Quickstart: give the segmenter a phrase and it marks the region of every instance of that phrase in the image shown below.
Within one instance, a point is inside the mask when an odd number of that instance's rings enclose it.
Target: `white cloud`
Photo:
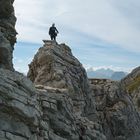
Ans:
[[[19,34],[17,40],[25,42],[41,43],[43,39],[49,39],[48,30],[49,27],[54,21],[60,33],[57,40],[60,42],[64,42],[76,46],[84,45],[82,44],[88,45],[89,43],[93,44],[99,44],[103,45],[112,44],[114,48],[117,47],[119,48],[117,49],[140,53],[140,38],[139,40],[140,32],[140,9],[140,0],[129,0],[125,1],[119,0],[116,1],[112,0],[88,0],[84,1],[78,0],[28,0],[28,2],[24,0],[15,0],[15,7],[17,19],[18,19],[16,27]],[[104,63],[98,65],[107,65],[102,67],[107,67],[115,69],[123,69],[126,71],[130,71],[131,69],[130,67],[124,68],[129,63],[135,67],[139,62],[137,62],[136,58],[132,59],[128,56],[113,56],[116,52],[109,53],[104,54],[104,50],[94,49],[94,45],[90,49],[85,45],[85,51],[79,55],[81,58],[86,60],[89,65],[95,64],[96,67],[101,67],[94,63],[96,62],[91,63],[87,61],[92,59],[95,61],[100,60],[98,59],[109,61],[113,63],[113,61],[117,63],[116,65],[102,64]],[[19,63],[17,67],[22,68],[21,63]],[[117,64],[121,63],[121,67],[117,67]],[[92,51],[96,51],[93,56]],[[123,68],[122,63],[125,63]],[[88,57],[91,56],[91,58]]]
[[[29,67],[28,69],[28,64],[31,62],[32,58],[27,58],[25,62],[25,59],[21,59],[21,58],[14,57],[13,61],[14,63],[14,68],[18,71],[26,75],[28,71]]]
[[[29,0],[27,2],[23,0],[17,0],[15,2],[16,12],[18,18],[17,29],[19,33],[19,40],[22,40],[36,42],[41,42],[41,39],[48,38],[48,27],[52,22],[56,22],[58,26],[62,29],[60,33],[62,38],[58,40],[65,40],[70,32],[67,31],[63,31],[63,27],[72,28],[76,31],[78,31],[90,36],[92,38],[96,37],[104,41],[109,43],[116,44],[128,50],[137,52],[138,50],[140,53],[140,40],[139,38],[140,34],[140,30],[132,24],[131,19],[136,20],[135,15],[140,16],[139,11],[134,10],[137,8],[132,8],[132,4],[136,7],[140,2],[136,0],[121,1],[107,0],[88,0],[84,1],[78,0],[51,0],[53,1],[47,0],[33,0],[35,1]],[[126,14],[131,12],[132,13],[130,16]],[[72,35],[68,38],[73,38]],[[62,35],[65,32],[65,35]],[[41,27],[43,28],[41,31]]]

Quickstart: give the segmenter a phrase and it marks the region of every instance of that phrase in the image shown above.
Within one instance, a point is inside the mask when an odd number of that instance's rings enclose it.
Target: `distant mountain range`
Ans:
[[[89,68],[88,70],[87,68],[87,72],[88,78],[98,78],[107,79],[118,80],[116,81],[120,80],[125,77],[128,73],[127,72],[119,71],[115,71],[111,69],[107,68],[109,69],[100,68],[102,69],[93,70],[93,68]]]

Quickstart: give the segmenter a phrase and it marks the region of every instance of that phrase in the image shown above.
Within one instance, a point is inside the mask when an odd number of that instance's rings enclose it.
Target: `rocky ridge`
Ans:
[[[104,135],[102,127],[96,115],[95,103],[89,100],[90,94],[86,91],[90,91],[90,87],[87,78],[85,71],[82,66],[76,58],[71,54],[69,49],[69,55],[65,56],[63,53],[64,59],[66,56],[68,60],[70,56],[73,61],[71,65],[76,71],[78,69],[84,76],[84,81],[79,84],[79,89],[81,89],[85,86],[87,86],[87,89],[83,90],[81,94],[83,94],[82,98],[83,100],[77,98],[77,104],[73,95],[80,94],[73,86],[69,91],[69,87],[59,87],[59,80],[58,83],[58,87],[50,84],[35,83],[35,87],[31,81],[21,74],[17,72],[13,72],[8,70],[0,69],[0,102],[1,106],[0,115],[0,139],[5,140],[67,140],[90,140],[94,139],[101,140],[106,140],[106,136]],[[41,49],[49,47],[49,50],[46,50],[46,54],[48,55],[48,51],[52,52],[53,49],[61,52],[67,46],[63,44],[62,48],[58,49],[59,45],[54,46],[54,42],[49,42],[52,48],[50,50],[50,46],[46,42],[43,48],[39,49],[39,52],[44,53],[44,51],[40,51]],[[85,107],[89,105],[94,113],[94,118],[92,121],[87,118],[85,112]],[[70,81],[73,82],[75,77],[80,79],[79,75],[72,77],[67,74],[62,80],[69,78]],[[56,67],[61,70],[61,66],[58,68],[57,63],[53,63],[52,72],[54,67],[54,70]],[[56,54],[55,53],[51,53],[52,59],[53,57],[55,61]],[[67,61],[61,59],[62,63],[67,63]],[[78,66],[73,62],[78,62]],[[36,63],[36,55],[34,59]],[[88,99],[90,104],[87,103]],[[47,72],[43,75],[45,76]],[[45,66],[48,67],[48,65]],[[50,83],[52,79],[51,78]]]
[[[69,47],[64,44],[58,44],[52,41],[44,41],[44,46],[40,48],[29,66],[30,68],[28,76],[34,83],[18,72],[13,72],[8,70],[0,69],[0,103],[1,107],[0,114],[0,139],[5,140],[77,140],[139,140],[140,136],[140,118],[138,110],[136,109],[132,98],[127,92],[122,83],[104,79],[92,79],[88,80],[85,70],[82,65],[73,55]]]

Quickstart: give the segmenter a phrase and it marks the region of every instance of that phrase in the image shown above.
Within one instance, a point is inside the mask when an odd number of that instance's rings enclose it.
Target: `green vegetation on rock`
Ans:
[[[128,86],[127,84],[126,90],[127,88],[128,92],[132,93],[135,89],[136,91],[140,85],[140,76],[136,76],[138,77],[134,78],[133,82],[131,82]]]

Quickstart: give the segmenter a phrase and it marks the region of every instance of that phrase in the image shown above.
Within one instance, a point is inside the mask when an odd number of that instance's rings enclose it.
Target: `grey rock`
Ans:
[[[28,139],[21,136],[18,136],[8,132],[6,132],[6,138],[9,140],[26,140]]]
[[[91,91],[88,79],[85,70],[82,65],[72,54],[71,50],[68,46],[64,44],[60,44],[60,45],[53,41],[43,41],[45,42],[44,46],[39,49],[32,62],[29,66],[28,76],[35,84],[40,96],[41,106],[42,104],[43,120],[49,123],[49,130],[53,130],[53,134],[62,138],[70,140],[78,140],[81,136],[84,138],[91,139],[95,138],[99,140],[107,139],[102,132],[102,126],[98,123],[99,121],[97,117],[95,103],[94,98],[91,98]],[[87,118],[91,118],[91,121]],[[96,123],[96,128],[95,126]]]
[[[14,0],[1,0],[0,3],[0,68],[3,68],[8,69],[13,71],[14,70],[12,60],[13,55],[13,51],[14,45],[16,41],[16,35],[17,33],[15,29],[16,18],[14,14],[14,10],[13,5]]]
[[[66,45],[64,44],[60,44],[60,45],[53,41],[43,41],[45,42],[44,46],[39,49],[33,60],[29,66],[28,78],[37,85],[42,85],[60,89],[67,89],[68,93],[72,99],[75,106],[75,112],[80,113],[86,104],[86,100],[90,101],[86,98],[90,98],[90,88],[86,72],[82,65],[73,55],[70,48]],[[94,103],[92,108],[93,112],[96,112]]]
[[[36,132],[38,136],[38,130],[40,127],[41,114],[40,107],[38,100],[37,92],[33,84],[25,77],[22,74],[3,69],[0,69],[0,118],[0,131],[4,131],[5,133],[5,138],[13,140],[16,139],[27,140],[33,136],[35,132]],[[29,91],[27,87],[30,85],[30,89]]]
[[[73,85],[68,87],[67,86],[63,88],[58,86],[53,85],[53,80],[56,79],[50,79],[50,84],[52,80],[52,85],[44,85],[38,82],[40,84],[35,86],[32,82],[23,75],[17,72],[14,72],[0,68],[0,72],[0,129],[3,139],[36,140],[59,140],[57,139],[64,140],[79,140],[80,137],[83,137],[83,139],[92,139],[94,138],[100,140],[107,140],[102,130],[102,126],[98,122],[98,118],[96,122],[91,121],[87,118],[80,115],[85,115],[83,110],[87,107],[87,103],[90,96],[90,87],[86,75],[85,71],[82,66],[77,59],[75,59],[72,54],[68,57],[71,61],[71,67],[75,67],[75,62],[79,64],[78,69],[81,73],[85,74],[83,81],[79,85],[79,89],[84,89],[79,92],[74,89]],[[76,81],[75,77],[67,76],[69,77],[65,76],[73,83],[73,81],[80,82],[80,80]],[[77,100],[71,95],[69,88],[73,88],[73,95],[75,95]],[[82,100],[83,104],[81,106],[81,98],[77,98],[79,94],[82,94]],[[77,74],[73,72],[71,68],[69,72],[76,75]],[[61,71],[61,66],[55,71]],[[96,113],[95,106],[92,111]],[[64,58],[63,63],[67,64]],[[67,80],[63,81],[67,84]],[[57,50],[60,51],[61,47]],[[84,90],[85,85],[87,88]],[[94,107],[95,105],[94,101],[93,103]],[[97,117],[95,113],[93,114]],[[59,80],[58,83],[59,86]],[[91,101],[88,102],[91,103]]]
[[[90,79],[91,86],[94,94],[93,95],[93,96],[96,100],[97,109],[99,117],[101,120],[104,132],[108,140],[112,140],[113,139],[117,140],[122,139],[126,140],[131,137],[133,138],[140,135],[140,117],[137,111],[136,110],[131,97],[127,94],[126,90],[123,89],[121,85],[121,83],[105,79]]]

